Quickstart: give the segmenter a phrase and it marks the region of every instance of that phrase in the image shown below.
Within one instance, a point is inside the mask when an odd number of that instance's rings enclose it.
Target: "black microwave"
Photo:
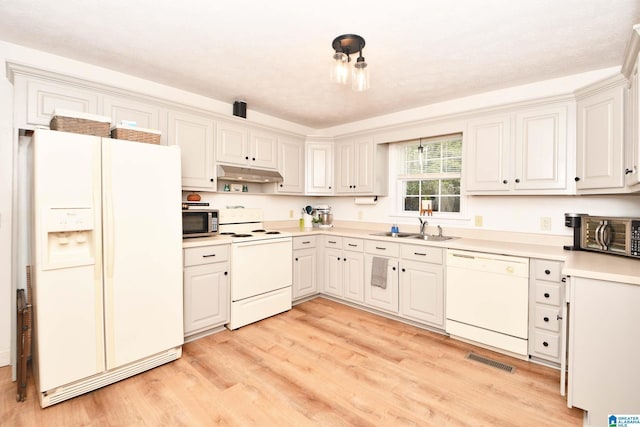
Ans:
[[[208,209],[204,210],[200,209],[188,209],[182,211],[182,222],[183,238],[200,237],[204,237],[216,235],[218,232],[219,218],[219,214],[218,210],[214,210]]]

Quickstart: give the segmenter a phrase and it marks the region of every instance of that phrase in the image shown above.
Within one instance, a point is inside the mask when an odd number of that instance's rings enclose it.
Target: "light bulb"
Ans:
[[[342,84],[346,84],[348,80],[349,72],[349,58],[345,53],[341,52],[336,52],[333,56],[333,61],[331,69],[331,81]]]
[[[370,84],[369,73],[367,64],[364,60],[364,57],[360,56],[357,60],[352,71],[352,89],[356,91],[364,91],[370,88]]]

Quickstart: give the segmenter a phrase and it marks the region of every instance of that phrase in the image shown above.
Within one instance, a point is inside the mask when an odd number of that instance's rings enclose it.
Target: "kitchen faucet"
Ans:
[[[423,236],[425,235],[425,228],[428,224],[428,222],[427,220],[422,218],[423,217],[418,217],[419,220],[421,225],[420,226],[420,235]]]
[[[437,225],[438,231],[438,237],[442,237],[442,231],[443,231],[441,226],[439,225]]]

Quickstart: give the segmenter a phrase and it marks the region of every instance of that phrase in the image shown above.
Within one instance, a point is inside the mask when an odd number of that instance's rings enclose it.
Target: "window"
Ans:
[[[461,208],[460,186],[461,182],[462,158],[462,134],[416,140],[400,143],[398,147],[399,172],[398,179],[400,186],[401,205],[403,213],[413,213],[422,214],[430,206],[433,212],[459,213]]]

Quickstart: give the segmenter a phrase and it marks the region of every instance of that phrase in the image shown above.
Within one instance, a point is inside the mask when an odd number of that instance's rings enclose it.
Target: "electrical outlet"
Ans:
[[[482,227],[483,225],[483,217],[478,215],[476,215],[475,218],[475,226],[478,227]]]
[[[358,211],[357,218],[358,216],[358,220],[362,220],[363,218],[363,213],[362,211]]]
[[[294,211],[292,210],[290,210],[289,213],[289,218],[293,218]]]
[[[543,231],[550,231],[552,226],[552,221],[551,217],[541,217],[540,220],[540,230]]]

